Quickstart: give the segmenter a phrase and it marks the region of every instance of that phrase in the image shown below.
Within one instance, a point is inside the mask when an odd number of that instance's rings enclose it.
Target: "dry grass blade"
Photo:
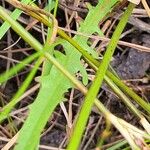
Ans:
[[[94,81],[95,73],[100,64],[99,60],[104,59],[103,55],[110,40],[110,37],[116,28],[116,24],[120,20],[119,17],[126,8],[124,4],[119,10],[113,9],[117,2],[121,2],[116,0],[110,0],[109,7],[106,0],[97,1],[85,0],[60,0],[62,4],[56,4],[57,0],[48,5],[47,1],[41,1],[37,3],[38,7],[32,2],[30,3],[25,0],[29,5],[24,5],[24,0],[4,0],[3,9],[0,5],[0,18],[11,25],[14,31],[11,30],[7,40],[2,39],[6,44],[0,53],[0,57],[7,60],[5,64],[15,62],[21,63],[22,56],[28,58],[32,54],[33,50],[40,51],[44,50],[41,66],[37,68],[38,71],[32,79],[31,84],[21,94],[16,100],[19,102],[16,106],[12,106],[10,110],[3,120],[9,115],[12,119],[10,123],[2,122],[2,128],[0,140],[5,143],[1,147],[6,144],[2,150],[10,149],[16,144],[16,150],[25,149],[33,150],[36,146],[40,149],[47,149],[54,150],[66,148],[68,139],[71,139],[73,131],[76,125],[75,118],[79,115],[79,111],[82,105],[83,96],[86,96],[89,90],[85,85]],[[115,75],[110,73],[105,75],[106,84],[103,83],[102,88],[97,88],[98,92],[98,98],[93,98],[94,103],[97,108],[89,114],[84,111],[83,118],[86,118],[85,115],[90,118],[87,124],[85,132],[82,136],[83,140],[80,149],[95,148],[100,149],[106,146],[102,144],[106,143],[107,148],[112,147],[107,143],[115,143],[116,140],[124,138],[125,143],[123,148],[127,149],[129,146],[133,149],[140,149],[149,150],[148,143],[150,139],[150,123],[145,119],[150,119],[147,115],[150,111],[147,96],[141,86],[149,87],[148,82],[148,75],[149,71],[145,70],[143,77],[128,79],[121,78],[141,96],[142,95],[147,101],[137,96],[133,91],[129,93],[128,88],[124,88],[119,83],[120,79],[115,80]],[[149,33],[147,19],[149,10],[140,9],[140,4],[131,16],[134,19],[128,21],[126,28],[120,39],[118,44],[115,50],[114,59],[108,58],[113,62],[118,55],[123,63],[125,53],[126,58],[132,57],[131,52],[149,55],[150,47],[141,40],[134,38],[133,34],[138,33],[138,35]],[[21,73],[15,74],[21,70],[12,73],[11,80],[6,79],[1,82],[3,87],[3,82],[7,81],[6,90],[13,82],[18,84],[13,94],[19,91],[25,77],[30,69],[36,64],[33,58],[32,64],[27,66]],[[11,13],[6,6],[7,11],[5,11],[5,1],[17,8],[25,12],[27,12],[17,19],[24,25],[27,25],[27,30],[11,17],[8,19]],[[12,102],[3,88],[0,92],[0,97],[4,105],[2,113],[0,113],[1,118],[6,107]],[[132,105],[124,105],[120,100],[128,99]],[[8,127],[12,122],[16,128],[16,132],[10,133],[13,131]],[[84,119],[79,123],[80,133]],[[55,15],[48,13],[54,8]],[[15,42],[16,32],[19,39]],[[118,72],[117,64],[113,69]],[[44,143],[48,138],[49,144],[47,145]],[[17,143],[18,129],[20,134]],[[114,10],[112,13],[117,15],[111,15],[110,10]],[[109,122],[109,128],[107,128],[107,119]],[[60,140],[56,145],[50,145]],[[111,138],[108,137],[108,133],[112,134]],[[57,9],[57,15],[58,21],[55,19]],[[2,12],[8,12],[4,16]],[[140,27],[145,23],[146,27]],[[129,62],[128,68],[132,67]],[[34,17],[33,21],[28,19]],[[144,79],[146,75],[147,81],[144,81]],[[138,2],[135,0],[130,0],[133,2]],[[133,20],[138,18],[138,22]],[[140,25],[136,23],[141,21]],[[13,36],[11,40],[9,36]],[[41,56],[39,54],[36,59]],[[79,81],[83,81],[84,85]],[[99,116],[100,112],[103,116]],[[58,33],[59,38],[56,38]],[[144,51],[139,52],[135,50]],[[40,138],[40,145],[38,142]],[[8,59],[5,55],[9,56]],[[77,78],[74,77],[75,73]],[[110,87],[106,86],[107,83]],[[52,9],[48,8],[52,6]],[[31,46],[31,49],[27,47]]]
[[[58,23],[54,16],[50,13],[45,11],[45,10],[39,8],[35,6],[26,5],[22,3],[17,0],[6,0],[6,1],[15,7],[20,9],[28,13],[30,12],[31,14],[33,13],[35,15],[39,14],[38,15],[42,17],[41,18],[45,17],[42,15],[44,15],[48,17],[52,20],[52,29],[53,29],[51,38],[50,40],[50,44],[52,44],[55,40],[55,38],[57,34]]]
[[[146,1],[147,0],[141,0],[144,7],[149,17],[150,17],[150,9]]]

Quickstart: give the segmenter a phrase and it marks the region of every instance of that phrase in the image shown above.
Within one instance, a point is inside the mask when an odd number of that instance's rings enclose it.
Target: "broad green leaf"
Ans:
[[[39,141],[40,134],[44,127],[51,114],[52,114],[57,105],[62,101],[64,96],[64,92],[67,92],[67,89],[71,87],[73,87],[72,86],[68,79],[60,72],[58,72],[56,68],[52,70],[49,75],[42,77],[41,82],[41,87],[37,97],[35,101],[30,107],[30,111],[29,116],[26,121],[23,127],[20,132],[20,137],[18,141],[19,142],[20,142],[16,147],[15,149],[18,150],[24,150],[28,149],[29,150],[33,150],[36,146],[38,139]],[[60,55],[59,56],[59,60],[62,61],[64,66],[66,62],[64,61],[64,57],[67,57],[62,54]],[[56,76],[60,76],[59,77],[56,81]],[[66,59],[65,59],[66,61],[68,60]],[[55,82],[50,82],[53,81]],[[65,85],[64,83],[65,80]]]
[[[104,17],[105,15],[111,11],[113,7],[112,6],[119,0],[111,0],[108,5],[106,5],[107,1],[108,0],[101,0],[96,7],[93,7],[89,9],[89,12],[85,20],[81,25],[81,26],[78,31],[84,33],[88,35],[93,35],[91,34],[97,33],[101,36],[103,36],[103,34],[100,29],[99,30],[98,24]],[[78,62],[80,61],[81,54],[70,44],[64,40],[62,45],[64,46],[66,54],[68,57],[68,63],[72,63],[75,65],[74,68],[79,68]],[[83,47],[96,58],[98,57],[96,52],[91,48],[89,47],[87,43],[88,41],[88,37],[85,37],[80,35],[76,35],[73,39],[78,42],[79,45]],[[87,84],[87,81],[85,69],[80,68],[81,73],[83,76],[83,83],[86,84]],[[69,67],[68,70],[70,71]],[[76,72],[75,70],[74,74]],[[95,16],[97,17],[92,17]],[[75,56],[77,57],[74,57]]]
[[[69,88],[73,87],[66,77],[59,72],[55,67],[56,66],[52,66],[50,73],[46,76],[42,76],[41,79],[41,87],[38,95],[34,102],[30,108],[30,112],[29,115],[20,132],[18,143],[15,149],[18,150],[22,149],[23,150],[33,150],[36,146],[36,145],[39,140],[40,134],[44,127],[48,119],[51,115],[57,105],[63,100],[63,96],[65,92],[67,92]],[[92,34],[96,32],[102,34],[98,28],[98,24],[100,20],[102,20],[105,15],[111,10],[113,5],[118,1],[116,0],[111,0],[109,4],[107,6],[106,4],[107,0],[103,0],[94,8],[89,10],[89,12],[85,20],[82,24],[78,31],[81,32],[88,34]],[[58,52],[54,54],[56,58],[71,74],[75,74],[76,72],[81,71],[84,75],[85,76],[86,75],[85,70],[82,66],[80,60],[81,55],[80,53],[76,51],[76,49],[67,42],[65,41],[64,40],[62,44],[65,50],[66,54],[66,55],[58,53]],[[87,48],[87,51],[96,57],[96,53],[87,45],[87,40],[89,39],[78,35],[73,38],[79,43],[79,44],[85,48]],[[87,80],[84,80],[84,83],[87,83]],[[97,16],[98,17],[93,17],[93,16]]]

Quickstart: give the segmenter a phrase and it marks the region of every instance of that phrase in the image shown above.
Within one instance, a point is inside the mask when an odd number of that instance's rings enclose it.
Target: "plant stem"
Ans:
[[[41,52],[37,52],[33,54],[23,60],[18,64],[14,67],[10,69],[10,70],[5,72],[0,75],[0,83],[2,83],[6,81],[19,71],[22,69],[28,64],[41,55]]]
[[[27,77],[21,86],[18,91],[9,103],[5,106],[4,106],[0,115],[0,122],[4,120],[6,118],[7,118],[8,115],[12,108],[16,105],[19,100],[19,98],[25,91],[26,90],[33,79],[33,78],[35,75],[42,61],[42,57],[40,57],[35,64],[34,68],[32,70]]]
[[[145,101],[129,88],[113,74],[108,70],[107,71],[106,75],[112,80],[113,80],[116,85],[126,93],[135,101],[145,110],[150,114],[150,105],[148,105]],[[58,28],[58,34],[66,40],[71,44],[82,54],[84,58],[88,63],[94,70],[97,70],[100,64],[97,60],[96,60],[85,50],[74,40],[69,37],[65,32]],[[52,24],[47,20],[33,13],[31,13],[29,12],[30,15],[41,21],[46,25],[49,27],[52,27]],[[104,78],[108,84],[112,84],[106,79],[108,78]],[[120,92],[122,92],[121,90]]]
[[[129,3],[129,5],[127,8],[127,9],[123,15],[115,31],[114,32],[110,42],[108,46],[102,61],[100,65],[96,74],[95,80],[93,82],[86,96],[83,104],[81,108],[81,110],[77,119],[75,127],[69,143],[67,150],[77,150],[81,141],[82,135],[86,126],[88,119],[89,116],[96,97],[101,86],[110,61],[114,52],[118,42],[121,34],[124,28],[128,21],[128,19],[130,16],[135,5],[131,3]]]
[[[145,101],[129,88],[122,82],[113,74],[108,70],[107,71],[106,75],[112,80],[113,80],[116,85],[126,93],[143,108],[150,114],[150,105],[148,105]],[[79,45],[78,44],[78,43],[69,37],[65,32],[60,29],[58,29],[58,34],[65,39],[71,44],[81,53],[82,53],[83,56],[90,66],[95,70],[97,70],[97,69],[100,64],[97,60],[96,60],[90,55]],[[39,20],[49,27],[52,27],[52,25],[49,21],[44,18],[42,18],[38,15],[37,15],[34,13],[28,12],[30,15]],[[107,81],[107,78],[103,78],[108,82],[106,83],[110,84],[112,84]]]

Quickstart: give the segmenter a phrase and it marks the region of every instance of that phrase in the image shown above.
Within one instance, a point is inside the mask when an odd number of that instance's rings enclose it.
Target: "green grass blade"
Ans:
[[[109,148],[105,149],[108,150],[116,150],[125,145],[126,143],[127,145],[127,141],[126,140],[122,140],[118,142],[114,145]]]
[[[136,108],[131,102],[127,96],[123,93],[121,91],[118,87],[114,84],[113,83],[108,77],[105,77],[107,83],[108,81],[109,83],[109,85],[113,90],[122,100],[133,113],[140,118],[141,118],[142,115],[140,113],[138,109],[136,109]]]
[[[64,79],[64,77],[60,79],[60,81],[64,81],[63,79]],[[65,65],[68,63],[66,60]],[[56,105],[57,102],[55,104],[53,104],[53,106]],[[55,70],[56,71],[56,68],[55,69],[53,68],[53,70]],[[59,55],[59,57],[56,58],[62,57]],[[56,79],[54,77],[52,79]],[[35,107],[34,108],[36,108],[36,106],[34,105]],[[53,73],[56,73],[53,71]],[[65,81],[68,79],[65,79]],[[57,93],[56,91],[53,91]],[[54,109],[54,107],[51,108]],[[62,92],[63,93],[65,90]],[[64,56],[62,56],[63,58]],[[68,86],[67,89],[68,89]],[[39,105],[39,106],[41,106]],[[36,142],[36,143],[38,143]],[[57,55],[58,56],[58,55]],[[67,59],[67,58],[66,58]],[[60,74],[60,73],[59,73]],[[52,75],[52,74],[51,74]],[[54,75],[53,75],[54,76]],[[45,81],[46,82],[46,81]],[[46,84],[46,83],[45,83]],[[63,97],[63,96],[62,97]],[[42,98],[42,97],[41,98]],[[46,97],[47,98],[47,97]],[[44,111],[44,110],[43,110]],[[47,115],[47,114],[46,114]],[[38,121],[37,121],[38,122]],[[37,127],[38,128],[38,127]],[[40,127],[41,128],[41,127]]]
[[[28,133],[32,133],[27,137],[26,135],[20,136],[21,147],[22,147],[29,144],[26,144],[23,146],[24,142],[30,142],[30,140],[33,136],[34,134],[33,132],[36,126],[37,126],[37,131],[38,131],[36,135],[35,142],[32,143],[34,144],[29,146],[31,146],[31,148],[35,146],[35,144],[37,144],[36,140],[38,140],[39,136],[40,133],[44,126],[46,122],[46,120],[56,106],[61,100],[63,97],[63,93],[67,91],[68,88],[72,87],[72,86],[66,77],[66,80],[63,75],[61,75],[59,71],[58,72],[54,66],[53,67],[49,75],[45,77],[47,79],[44,79],[44,77],[41,78],[41,84],[42,86],[39,93],[37,98],[35,102],[32,106],[35,106],[31,108],[31,117],[29,113],[29,120],[30,120],[25,126],[23,130],[24,132],[22,134],[28,130],[29,130],[28,125],[32,120],[33,116],[32,115],[37,116],[37,110],[34,109],[38,108],[42,110],[40,111],[39,112],[39,116],[43,114],[43,112],[45,115],[45,119],[41,120],[41,122],[37,122],[40,120],[35,121],[35,124],[33,124],[33,129],[31,126],[30,130],[31,129]],[[78,52],[74,51],[72,52],[74,53],[70,53],[70,49],[69,48],[66,56],[62,54],[58,53],[55,53],[57,59],[66,66],[67,69],[73,73],[77,72],[80,69],[78,68],[80,61],[80,56],[81,56]],[[41,105],[38,104],[43,102],[43,94],[46,98],[44,100],[45,100],[45,105],[44,105],[46,108],[41,109]],[[74,60],[76,67],[71,66],[71,69],[70,67],[70,63],[73,59]],[[107,9],[107,12],[105,12],[101,18],[102,19],[104,15],[109,11],[110,11],[109,6]],[[98,15],[99,11],[99,7],[96,8],[96,12]],[[11,27],[15,30],[16,30],[15,25]],[[86,27],[87,33],[91,27],[87,28]],[[25,33],[23,32],[22,33],[21,36],[24,37]],[[97,18],[96,23],[97,26],[99,21]],[[50,94],[46,92],[48,91],[49,91],[53,92],[49,95]],[[51,81],[48,86],[48,79]],[[76,56],[78,56],[78,60],[76,62]],[[18,28],[19,31],[21,29],[22,31],[24,30],[21,28]],[[89,11],[93,13],[95,11],[93,10]],[[31,43],[25,39],[29,44]],[[66,84],[64,86],[64,79]],[[95,32],[95,30],[92,30],[92,32]],[[37,46],[36,48],[33,44],[32,47],[33,45],[36,50]],[[90,23],[90,21],[92,20],[88,19]],[[54,82],[56,83],[53,84],[53,81]],[[54,97],[53,95],[55,95],[55,99]],[[46,111],[48,113],[44,113]],[[101,4],[97,5],[100,6],[100,5]],[[92,17],[92,16],[93,15],[89,16]],[[17,26],[19,26],[18,23]],[[28,34],[26,35],[27,37],[28,35]],[[29,39],[31,39],[30,36]],[[58,93],[59,90],[59,95]],[[50,101],[53,100],[52,102]],[[69,56],[69,60],[68,58]],[[78,61],[78,65],[77,63]],[[55,88],[54,86],[55,84]]]
[[[148,104],[141,98],[129,88],[123,83],[112,74],[110,73],[112,72],[107,71],[107,74],[113,81],[114,79],[114,83],[118,85],[121,89],[131,97],[142,107],[149,113],[150,113],[150,105]],[[99,63],[95,60],[87,53],[86,53],[84,49],[73,40],[71,39],[67,36],[66,35],[65,33],[60,30],[58,30],[58,34],[59,34],[66,39],[80,51],[83,55],[85,57],[92,62],[91,64],[90,62],[91,66],[95,67],[94,68],[96,67],[92,65],[92,64],[93,62],[96,66],[99,66]],[[84,41],[82,40],[84,39],[80,40],[78,41]],[[81,68],[82,72],[84,72],[83,69],[82,70]],[[85,73],[83,73],[84,75],[85,77]],[[83,82],[86,83],[86,81]],[[109,83],[108,80],[107,82]]]
[[[101,64],[98,69],[95,79],[90,88],[86,96],[76,123],[73,133],[71,137],[70,142],[67,148],[69,150],[77,150],[81,141],[82,135],[84,131],[88,118],[88,117],[90,114],[93,104],[103,80],[106,72],[109,65],[109,63],[114,52],[118,42],[121,34],[124,28],[127,23],[128,19],[130,16],[135,5],[131,3],[130,3],[127,9],[123,15],[115,31],[114,32],[110,42],[108,46]]]
[[[18,64],[14,67],[13,66],[10,70],[9,68],[9,71],[3,72],[5,73],[0,74],[0,84],[5,82],[6,81],[10,78],[14,76],[15,74],[21,70],[28,64],[41,55],[41,53],[39,52],[37,52],[33,54],[23,60]]]
[[[107,76],[112,79],[115,84],[123,91],[125,92],[123,93],[126,93],[135,101],[145,110],[149,113],[147,114],[150,114],[150,104],[146,102],[139,96],[133,91],[122,82],[114,75],[110,72],[108,70],[107,72]]]
[[[38,69],[40,64],[41,64],[42,58],[39,58],[35,64],[35,65],[34,67],[25,80],[22,85],[17,92],[10,102],[5,106],[2,108],[2,112],[0,114],[0,122],[1,122],[5,119],[6,119],[9,113],[12,109],[17,103],[19,100],[19,99],[21,96],[26,90],[33,79],[33,78],[35,75]]]
[[[58,6],[59,0],[56,0],[55,4],[54,13],[55,18],[56,17]]]

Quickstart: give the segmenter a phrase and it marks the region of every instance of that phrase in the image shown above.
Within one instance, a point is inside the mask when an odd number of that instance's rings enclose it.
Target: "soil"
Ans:
[[[113,68],[117,73],[122,80],[132,88],[141,96],[143,96],[146,100],[150,101],[150,53],[148,52],[139,51],[133,48],[127,48],[122,45],[123,52],[118,48],[115,53],[114,58],[111,64]],[[67,138],[67,134],[70,130],[66,126],[66,120],[64,116],[60,107],[55,110],[55,113],[51,120],[48,122],[46,127],[44,131],[47,132],[41,138],[40,144],[54,147],[58,147],[62,144],[64,149],[67,142],[63,139]],[[119,99],[107,86],[103,85],[103,87],[100,92],[99,97],[102,101],[112,113],[119,117],[123,118],[127,121],[139,126],[136,119]],[[81,149],[86,150],[90,150],[95,147],[100,135],[105,128],[105,119],[98,114],[93,111],[89,120],[87,132],[83,143]],[[7,82],[6,86],[2,86],[0,89],[0,97],[4,97],[4,103],[7,103],[20,86],[26,75],[30,70],[29,68],[25,68],[21,74],[13,78]],[[132,31],[129,35],[125,36],[123,40],[133,43],[145,46],[150,48],[150,35],[149,33],[136,28],[136,33]],[[113,133],[105,142],[104,144],[110,143],[123,138],[120,134],[116,129],[112,127],[111,130]],[[67,21],[64,21],[65,17],[63,6],[59,5],[58,14],[57,18],[59,22],[59,25],[65,27]],[[72,112],[75,114],[81,104],[81,102],[83,99],[83,95],[78,93],[80,92],[74,90],[77,95],[74,101],[74,106],[76,111]],[[29,101],[25,99],[17,105],[17,108],[21,108],[22,106],[26,106],[36,97],[36,93],[27,98],[31,99]],[[82,149],[87,143],[95,128],[97,124],[97,122],[101,119],[100,125],[97,129],[95,135],[86,149]],[[10,44],[7,44],[8,38],[6,35],[0,42],[0,52]],[[0,74],[6,69],[7,61],[3,59],[0,59]],[[25,57],[26,53],[21,53],[13,54],[12,58],[19,60]],[[23,47],[27,45],[22,41],[17,44],[17,46],[13,49],[21,48],[25,48]],[[79,14],[85,18],[87,9],[82,5],[82,8],[86,10],[83,14],[80,11]],[[98,0],[91,1],[93,0],[86,0],[86,2],[90,2],[94,7]],[[74,1],[66,0],[65,5],[69,4],[69,8]],[[144,17],[141,21],[150,22],[150,20]],[[33,31],[36,36],[41,39],[38,32]],[[0,148],[7,143],[5,142],[0,142]],[[11,43],[14,43],[18,37],[17,34],[15,40],[11,39]],[[7,128],[8,126],[7,122],[4,122],[3,126]],[[7,56],[7,53],[0,53],[0,55]],[[132,25],[128,25],[126,29],[127,31]],[[70,27],[74,29],[75,23]],[[14,33],[10,29],[10,33],[14,35]],[[11,62],[11,66],[15,65]],[[68,107],[68,103],[66,103],[66,107]],[[44,150],[44,147],[39,149]],[[19,126],[22,126],[19,124],[15,123]],[[72,13],[71,9],[68,10]],[[34,85],[34,80],[32,84]],[[71,93],[66,93],[69,95]],[[63,0],[59,1],[64,2]],[[85,2],[84,0],[82,4]],[[0,135],[2,134],[0,131]]]
[[[116,71],[119,76],[123,79],[138,79],[143,78],[150,68],[150,53],[148,52],[146,52],[138,51],[132,48],[128,48],[125,53],[121,54],[121,56],[116,56],[115,59],[112,64],[113,67]],[[149,47],[150,47],[150,34],[143,34],[141,33],[140,35],[134,38],[133,38],[131,42],[134,43]]]

